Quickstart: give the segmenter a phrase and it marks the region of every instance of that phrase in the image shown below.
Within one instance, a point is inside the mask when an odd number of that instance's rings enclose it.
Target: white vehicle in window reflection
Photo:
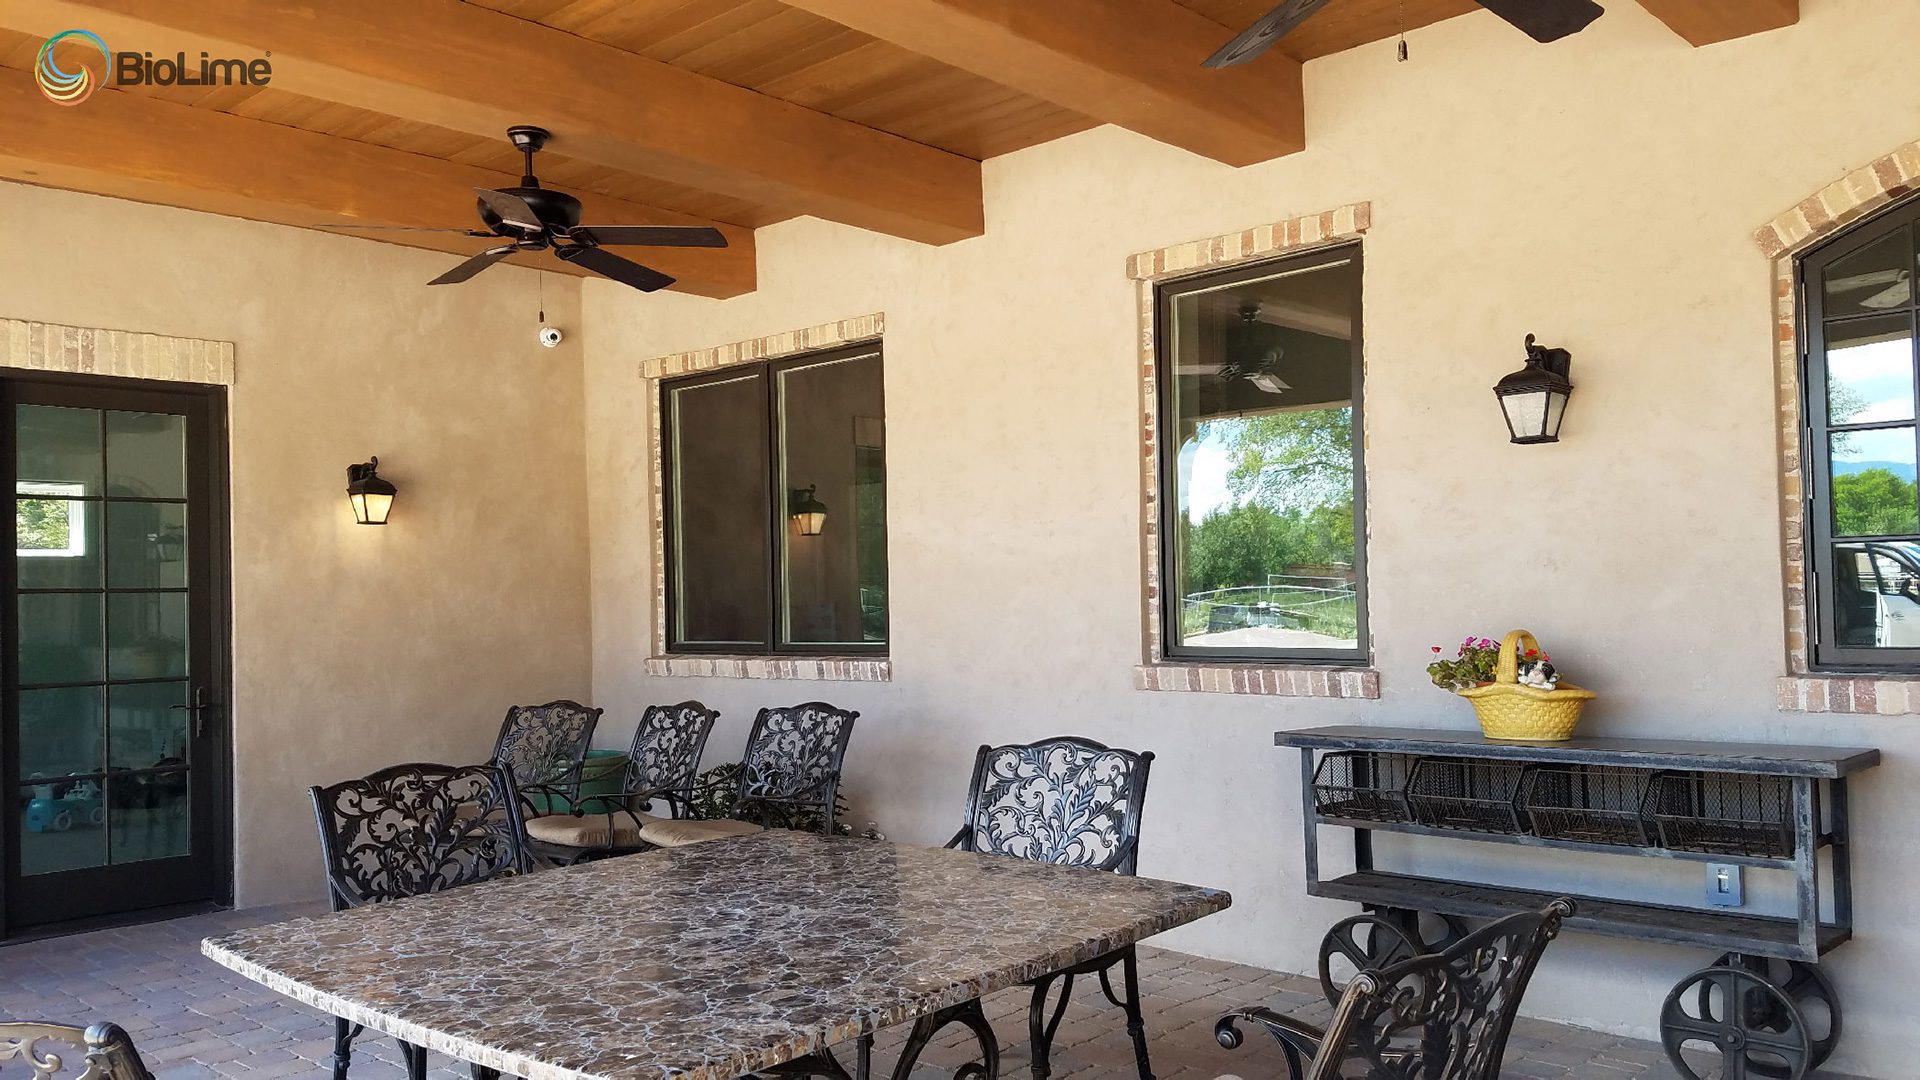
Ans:
[[[1920,541],[1857,541],[1837,544],[1834,550],[1836,632],[1842,647],[1920,648]]]

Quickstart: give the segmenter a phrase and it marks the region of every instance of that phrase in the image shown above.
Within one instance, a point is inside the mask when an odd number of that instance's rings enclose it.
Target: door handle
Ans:
[[[177,704],[170,706],[171,710],[189,712],[192,716],[193,736],[196,740],[204,735],[205,713],[216,706],[206,700],[206,690],[202,687],[196,687],[192,692],[190,704]]]

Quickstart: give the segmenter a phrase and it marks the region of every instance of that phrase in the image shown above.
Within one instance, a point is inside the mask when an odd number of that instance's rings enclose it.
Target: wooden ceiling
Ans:
[[[1237,166],[1296,152],[1304,145],[1301,63],[1479,9],[1475,0],[1332,0],[1259,60],[1217,72],[1198,62],[1277,0],[542,0],[5,0],[0,7],[0,177],[288,224],[473,227],[472,188],[514,184],[521,160],[503,136],[508,123],[538,123],[556,134],[537,164],[543,182],[580,196],[590,221],[613,224],[719,224],[731,240],[727,250],[648,250],[646,261],[680,278],[679,289],[722,298],[753,289],[753,228],[807,213],[928,243],[947,243],[982,231],[978,161],[1110,122]],[[41,97],[30,73],[45,38],[68,28],[92,29],[118,51],[272,57],[269,86],[104,86],[84,103],[60,109]],[[1685,39],[1700,45],[1795,22],[1799,0],[1640,0]],[[456,234],[362,231],[369,238],[469,255],[485,242]],[[541,252],[528,265],[575,272]],[[61,44],[57,55],[79,64],[90,58]]]

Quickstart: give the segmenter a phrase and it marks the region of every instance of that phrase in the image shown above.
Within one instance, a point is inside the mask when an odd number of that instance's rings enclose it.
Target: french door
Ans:
[[[0,456],[13,479],[16,551],[6,565],[0,609],[0,666],[5,681],[0,721],[0,777],[7,795],[0,821],[6,934],[36,926],[230,898],[228,740],[224,722],[226,667],[224,390],[101,378],[0,378]]]

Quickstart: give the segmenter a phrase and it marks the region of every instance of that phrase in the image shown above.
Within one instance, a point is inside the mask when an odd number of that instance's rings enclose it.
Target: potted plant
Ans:
[[[1434,659],[1426,668],[1434,684],[1471,701],[1485,735],[1490,738],[1509,741],[1546,742],[1570,740],[1585,703],[1596,696],[1593,692],[1562,682],[1556,668],[1530,631],[1514,629],[1497,645],[1489,638],[1468,636],[1450,660],[1444,657],[1440,646],[1433,647]]]

